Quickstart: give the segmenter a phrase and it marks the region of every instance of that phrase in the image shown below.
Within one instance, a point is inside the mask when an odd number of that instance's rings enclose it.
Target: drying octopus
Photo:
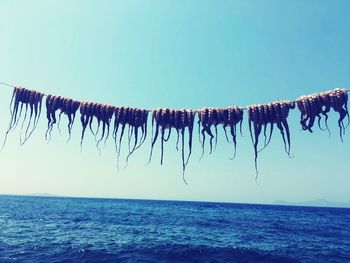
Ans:
[[[272,135],[274,126],[276,123],[278,130],[279,128],[284,144],[285,151],[291,158],[290,149],[290,143],[291,145],[289,126],[287,120],[290,109],[295,109],[295,103],[288,101],[281,101],[268,104],[260,105],[251,105],[247,107],[248,113],[249,129],[252,141],[254,148],[255,157],[255,161],[256,179],[258,175],[257,161],[258,153],[264,149],[270,142]],[[259,137],[262,131],[264,135],[264,143],[263,147],[259,151],[258,147],[259,141]],[[268,127],[270,127],[269,135],[266,134]]]
[[[82,150],[82,146],[86,129],[89,125],[90,132],[95,136],[95,142],[100,154],[101,154],[100,144],[104,139],[104,145],[109,137],[110,131],[110,124],[114,113],[115,107],[111,105],[103,104],[88,102],[81,102],[80,107],[81,120],[82,128],[81,140],[80,144]],[[93,121],[95,118],[97,122],[97,127],[95,131],[93,128]],[[101,133],[99,140],[98,138],[98,134]],[[102,131],[100,132],[101,127],[102,127]]]
[[[346,116],[347,116],[349,122],[349,115],[347,105],[348,99],[348,95],[346,89],[334,89],[336,90],[327,91],[319,93],[312,94],[307,96],[302,96],[297,99],[297,106],[301,113],[300,122],[303,130],[307,130],[312,133],[312,128],[315,122],[316,116],[318,120],[318,125],[321,130],[328,130],[330,135],[330,132],[327,121],[328,119],[328,114],[331,108],[335,111],[339,113],[338,125],[340,130],[340,136],[342,141],[343,139],[342,137],[345,131],[345,127],[343,121]],[[322,118],[321,113],[325,118],[325,123],[326,129],[322,128],[320,123]]]
[[[147,134],[147,125],[148,115],[149,111],[144,109],[125,107],[115,107],[113,114],[114,114],[114,123],[113,136],[115,143],[115,147],[117,155],[117,166],[119,170],[119,160],[121,149],[122,141],[126,126],[128,126],[128,154],[126,158],[126,166],[132,153],[140,147],[145,141]],[[119,135],[118,137],[119,128],[122,128]],[[132,145],[132,140],[134,141]]]
[[[215,137],[215,148],[217,144],[217,127],[219,124],[222,125],[224,130],[226,139],[229,143],[233,143],[234,149],[234,153],[232,158],[229,159],[234,159],[236,155],[237,135],[237,125],[240,124],[240,132],[242,135],[243,108],[238,107],[229,107],[225,108],[205,108],[201,109],[198,113],[198,129],[200,141],[202,145],[202,152],[201,159],[204,154],[205,138],[205,134],[209,135],[210,139],[210,154],[212,153],[213,147],[213,140]],[[229,140],[226,128],[230,126],[230,133],[232,137],[232,142]],[[215,130],[215,135],[212,134],[211,127],[214,126]]]
[[[20,144],[23,145],[27,141],[34,131],[37,126],[41,113],[42,101],[44,94],[36,91],[23,88],[19,87],[14,87],[13,93],[10,104],[10,109],[11,117],[8,129],[7,129],[4,141],[2,147],[3,148],[6,142],[7,137],[10,131],[14,130],[17,126],[21,117],[24,105],[25,107],[25,114],[22,122],[21,129]],[[24,138],[22,138],[22,133],[24,129],[25,123],[27,119],[28,107],[29,109],[29,118],[27,122],[27,126],[24,133]]]
[[[176,148],[178,151],[178,147],[180,134],[181,131],[181,149],[182,163],[183,179],[186,184],[184,176],[185,169],[191,155],[192,151],[192,141],[195,112],[192,110],[185,110],[187,109],[180,110],[164,109],[160,108],[153,111],[152,118],[152,135],[151,150],[148,163],[150,163],[152,156],[153,148],[158,138],[160,132],[161,146],[161,165],[163,164],[164,148],[164,142],[167,142],[169,139],[173,128],[176,130],[177,134]],[[185,133],[186,127],[188,130],[188,137],[189,135],[188,144],[189,152],[185,160]]]
[[[66,98],[60,96],[48,95],[46,99],[47,118],[48,122],[47,130],[45,136],[47,141],[48,140],[49,141],[51,137],[51,132],[53,128],[54,124],[58,123],[57,124],[59,130],[59,124],[61,119],[61,115],[64,114],[67,116],[68,120],[68,124],[67,126],[69,135],[68,140],[69,142],[71,135],[72,127],[75,119],[76,113],[80,106],[80,103],[81,102]],[[59,116],[59,120],[57,121],[56,113],[58,109],[59,110],[60,110]]]

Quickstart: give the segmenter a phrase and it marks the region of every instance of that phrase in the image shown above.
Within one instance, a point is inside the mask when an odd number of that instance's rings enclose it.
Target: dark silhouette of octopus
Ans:
[[[205,134],[208,134],[210,137],[210,154],[212,153],[213,147],[213,140],[215,137],[215,149],[217,144],[217,126],[222,125],[224,130],[226,139],[228,143],[233,143],[234,149],[233,157],[229,159],[234,159],[236,155],[237,135],[237,125],[240,124],[240,132],[242,135],[243,108],[238,107],[229,107],[225,108],[205,108],[201,109],[198,113],[198,127],[199,139],[202,146],[202,152],[201,159],[204,155],[205,139]],[[229,140],[226,128],[230,126],[230,133],[232,137],[232,142]],[[211,127],[214,126],[215,130],[215,135],[212,134]],[[202,139],[200,138],[202,133]]]
[[[82,102],[80,105],[80,109],[82,129],[81,138],[80,144],[82,149],[83,142],[87,126],[95,137],[96,147],[101,155],[100,143],[104,140],[104,145],[109,137],[110,131],[110,127],[111,121],[114,115],[115,107],[111,105],[103,104],[88,102]],[[95,131],[93,127],[93,122],[95,118],[97,126]],[[98,137],[100,133],[100,137]]]
[[[255,161],[256,179],[258,175],[257,161],[258,153],[267,147],[271,140],[273,132],[274,124],[276,124],[281,134],[284,144],[285,151],[291,158],[290,149],[291,142],[290,139],[290,135],[289,126],[287,120],[288,115],[290,109],[295,109],[295,103],[288,101],[281,101],[268,104],[260,105],[251,105],[247,107],[248,113],[249,129],[252,141],[254,148],[255,157]],[[258,151],[259,137],[262,131],[264,135],[264,144],[262,148]],[[270,131],[268,137],[267,137],[266,133],[269,125]]]
[[[14,130],[17,126],[21,117],[24,105],[25,107],[25,114],[22,123],[21,127],[20,144],[23,145],[29,138],[32,134],[36,128],[41,114],[42,101],[44,94],[37,91],[27,89],[19,87],[14,87],[13,93],[10,104],[10,111],[11,117],[9,125],[3,142],[2,149],[3,149],[6,143],[7,137],[10,131]],[[29,117],[28,122],[27,119],[28,107],[29,109]],[[27,126],[24,129],[26,122],[27,120]],[[23,130],[25,130],[24,135],[23,134]]]
[[[124,107],[115,107],[113,114],[114,114],[114,124],[113,135],[117,157],[117,166],[119,171],[119,161],[121,149],[122,141],[126,126],[128,126],[128,153],[126,159],[126,167],[128,163],[130,157],[145,141],[147,134],[147,130],[148,110],[136,108]],[[121,128],[120,134],[118,138],[119,128]],[[139,136],[141,131],[141,137]]]
[[[164,148],[164,142],[167,142],[169,139],[173,128],[176,130],[177,134],[176,148],[178,151],[179,138],[181,132],[181,153],[182,161],[183,181],[187,184],[184,176],[185,170],[192,152],[192,146],[193,130],[195,114],[194,110],[188,110],[184,109],[180,110],[164,109],[160,108],[153,111],[152,118],[152,135],[151,150],[148,163],[150,163],[152,158],[153,149],[156,142],[158,138],[160,132],[161,138],[161,165],[163,164]],[[187,127],[189,137],[188,142],[189,153],[185,159],[185,131]]]
[[[316,116],[318,120],[318,125],[321,130],[326,130],[330,133],[328,126],[328,114],[331,108],[335,111],[339,113],[338,125],[340,130],[340,137],[343,142],[343,136],[345,132],[345,128],[343,121],[346,116],[349,124],[349,115],[347,105],[348,99],[348,95],[346,89],[336,89],[334,90],[327,91],[306,96],[300,96],[297,100],[297,104],[298,108],[301,113],[300,122],[303,130],[307,130],[312,133],[313,132],[312,128],[315,122]],[[321,121],[322,117],[321,114],[325,117],[325,129],[321,128]]]
[[[62,113],[66,115],[68,119],[68,125],[67,125],[69,136],[67,142],[71,139],[71,133],[75,118],[76,113],[80,106],[80,103],[81,102],[66,98],[60,96],[48,95],[46,99],[46,103],[47,115],[48,124],[45,136],[46,140],[50,142],[51,134],[53,127],[56,123],[60,132],[59,125]],[[57,122],[56,111],[60,110],[59,116],[59,120]]]

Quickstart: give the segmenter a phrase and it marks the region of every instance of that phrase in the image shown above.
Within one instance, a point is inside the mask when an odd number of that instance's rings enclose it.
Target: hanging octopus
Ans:
[[[41,114],[42,101],[44,94],[36,91],[23,88],[19,87],[14,87],[13,93],[10,104],[10,111],[11,117],[8,129],[7,129],[4,141],[2,146],[2,150],[4,148],[9,132],[15,129],[18,124],[22,114],[23,108],[25,105],[25,114],[22,122],[21,129],[20,144],[23,145],[29,138],[32,134],[36,128]],[[24,127],[26,120],[27,122],[27,126],[25,129],[24,136],[23,133]],[[29,107],[29,119],[27,120],[28,111]]]
[[[60,96],[48,95],[46,99],[47,118],[48,122],[47,130],[45,136],[48,141],[51,139],[51,134],[53,127],[56,123],[59,130],[59,124],[61,119],[61,115],[64,114],[68,117],[68,124],[67,126],[69,135],[68,140],[69,141],[71,137],[71,133],[76,114],[76,113],[80,106],[80,103],[81,102],[66,98]],[[57,110],[60,110],[58,122],[56,115]]]
[[[86,130],[86,129],[93,115],[92,116],[91,110],[93,103],[89,102],[81,102],[80,107],[80,115],[81,115],[80,119],[82,127],[82,129],[80,143],[81,151]],[[92,123],[92,120],[91,121]]]
[[[109,136],[110,130],[110,125],[113,115],[114,115],[115,107],[110,105],[104,104],[95,104],[93,108],[92,109],[93,113],[93,117],[96,119],[98,124],[96,132],[92,131],[91,125],[90,124],[90,129],[95,136],[96,145],[101,155],[101,150],[99,146],[100,142],[104,139],[104,146]],[[102,130],[101,134],[100,139],[97,140],[97,136],[101,127],[101,122],[102,124]],[[92,123],[92,121],[89,122]]]
[[[128,163],[128,161],[132,153],[139,148],[144,142],[146,138],[147,134],[147,126],[148,114],[148,110],[136,108],[130,108],[127,120],[128,128],[128,154],[126,160],[126,166]],[[132,136],[134,141],[133,146],[131,146],[132,138]],[[141,136],[139,139],[139,132],[141,132]]]
[[[145,141],[147,134],[147,130],[148,110],[135,108],[123,107],[115,107],[114,114],[114,123],[113,136],[115,143],[115,147],[117,155],[117,166],[119,171],[119,161],[121,149],[122,141],[126,126],[128,125],[128,154],[126,158],[126,167],[130,157]],[[118,137],[119,127],[121,127],[119,138]],[[132,140],[134,140],[133,146],[132,144]],[[140,131],[141,133],[141,138],[140,135]]]
[[[290,149],[290,133],[289,126],[287,120],[289,114],[289,110],[295,108],[295,103],[288,101],[281,101],[268,104],[260,105],[251,105],[247,107],[248,113],[249,129],[252,141],[254,148],[255,157],[255,161],[256,179],[258,175],[257,161],[258,153],[264,149],[270,142],[272,136],[274,125],[275,123],[280,131],[284,144],[285,151],[291,158]],[[262,131],[264,135],[264,143],[263,147],[259,151],[258,147],[259,141],[259,137]],[[269,125],[270,129],[268,139],[266,133],[266,132]]]
[[[148,163],[150,163],[152,156],[154,146],[160,134],[161,146],[161,165],[163,164],[164,148],[164,142],[168,141],[170,137],[173,128],[177,131],[177,136],[176,149],[178,149],[179,138],[181,132],[181,151],[182,163],[183,179],[186,184],[184,176],[185,169],[191,155],[192,151],[192,141],[195,112],[192,110],[172,110],[167,108],[165,109],[160,108],[153,111],[152,118],[152,135],[151,150]],[[189,135],[188,143],[189,153],[185,159],[185,133],[186,127],[188,130],[188,137]]]
[[[87,126],[90,130],[93,135],[94,135],[97,149],[101,155],[101,149],[99,145],[104,139],[104,145],[109,137],[110,131],[110,124],[116,107],[110,105],[104,104],[95,103],[87,102],[82,102],[80,105],[80,112],[81,116],[80,118],[82,126],[81,140],[80,143],[82,150],[82,146]],[[96,119],[97,123],[96,131],[93,128],[93,120]],[[102,127],[100,138],[98,140],[98,135],[100,131],[101,127]]]
[[[198,113],[198,128],[199,136],[202,147],[202,152],[201,159],[204,154],[205,138],[206,140],[205,134],[209,135],[210,139],[210,154],[212,153],[213,147],[213,140],[215,137],[215,149],[217,144],[217,126],[222,124],[225,134],[226,140],[231,143],[228,137],[226,129],[229,125],[232,138],[232,142],[234,146],[234,152],[232,160],[236,155],[236,151],[237,139],[236,141],[237,133],[237,124],[240,124],[240,131],[242,134],[243,109],[238,107],[229,107],[225,108],[205,108],[201,109]],[[215,131],[215,135],[212,134],[211,127],[214,126]],[[203,128],[200,130],[201,126]]]
[[[336,89],[332,90],[313,94],[306,96],[301,96],[296,100],[298,108],[301,113],[300,122],[303,130],[307,130],[312,133],[313,132],[312,128],[315,122],[316,118],[318,119],[318,125],[321,130],[328,130],[330,135],[330,131],[328,127],[328,114],[332,107],[334,111],[339,113],[338,125],[340,130],[340,136],[342,141],[345,131],[345,127],[343,121],[346,116],[349,122],[349,115],[347,105],[348,99],[348,95],[346,89]],[[322,128],[320,123],[322,118],[321,113],[325,118],[325,125],[326,129]]]

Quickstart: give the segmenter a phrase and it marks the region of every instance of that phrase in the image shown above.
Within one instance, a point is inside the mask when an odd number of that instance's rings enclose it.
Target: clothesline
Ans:
[[[18,87],[20,86],[17,86],[3,82],[0,81],[0,84],[3,85],[14,88]],[[239,107],[243,110],[245,111],[249,108],[245,107]],[[293,100],[289,102],[293,103],[295,103],[298,101],[296,100]],[[195,113],[197,113],[200,111],[198,110],[194,110]],[[42,92],[41,93],[45,96],[46,96],[48,95]],[[148,108],[148,112],[152,112],[154,110],[149,110]],[[345,89],[347,93],[348,91],[349,93],[349,89]]]

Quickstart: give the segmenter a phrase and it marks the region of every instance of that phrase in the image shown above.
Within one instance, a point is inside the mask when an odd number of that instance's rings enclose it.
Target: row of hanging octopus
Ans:
[[[80,143],[82,149],[85,133],[89,130],[94,137],[97,148],[101,154],[101,144],[105,144],[110,135],[113,138],[116,152],[118,170],[123,136],[127,137],[127,149],[126,166],[131,155],[145,143],[147,132],[148,114],[152,112],[151,150],[148,163],[151,162],[153,149],[158,140],[160,140],[160,164],[163,165],[164,155],[164,143],[168,142],[174,129],[176,133],[176,149],[179,150],[180,141],[183,180],[185,181],[184,174],[192,152],[193,138],[193,132],[196,114],[200,142],[202,149],[201,159],[204,155],[207,136],[209,141],[209,155],[215,150],[218,139],[218,126],[222,126],[227,142],[233,145],[233,154],[231,159],[235,158],[237,145],[237,129],[242,135],[242,126],[244,110],[247,110],[249,131],[254,150],[256,177],[258,173],[258,167],[257,162],[258,154],[270,144],[275,125],[280,132],[286,153],[291,159],[291,135],[287,119],[291,109],[298,108],[300,112],[300,123],[303,130],[312,132],[316,121],[319,128],[330,133],[328,126],[328,114],[331,109],[339,114],[338,124],[341,141],[350,120],[347,104],[348,100],[347,89],[337,89],[300,97],[295,101],[279,101],[267,104],[250,105],[246,108],[238,107],[214,108],[203,108],[197,111],[189,109],[176,110],[167,108],[151,110],[127,107],[120,107],[104,104],[89,102],[82,102],[54,95],[47,95],[45,100],[47,123],[47,129],[45,135],[46,140],[50,142],[52,130],[56,126],[60,132],[60,122],[63,114],[67,119],[68,141],[69,141],[76,115],[79,110],[82,129]],[[37,126],[41,113],[44,94],[37,91],[15,86],[10,105],[10,120],[2,147],[4,147],[9,133],[15,129],[20,123],[20,144],[23,145],[33,133]],[[259,143],[262,135],[264,141]],[[347,125],[343,124],[346,117]]]

